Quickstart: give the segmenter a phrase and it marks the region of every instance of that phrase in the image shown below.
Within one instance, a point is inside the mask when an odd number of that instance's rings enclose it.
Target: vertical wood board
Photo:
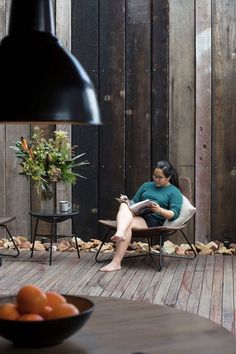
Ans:
[[[28,237],[29,231],[29,219],[30,197],[30,184],[26,177],[19,175],[21,168],[19,167],[20,161],[15,155],[13,150],[9,147],[13,145],[15,140],[20,140],[21,136],[28,137],[29,135],[29,126],[24,124],[18,125],[6,124],[6,137],[5,141],[6,147],[6,163],[5,167],[6,185],[5,194],[6,202],[6,207],[5,214],[8,216],[16,216],[17,221],[11,224],[9,228],[14,236],[19,235],[23,236]]]
[[[221,240],[229,238],[235,242],[236,218],[235,202],[236,188],[236,141],[235,137],[236,133],[236,122],[235,118],[236,108],[236,55],[235,51],[236,45],[236,8],[234,0],[217,0],[213,2],[213,69],[213,118],[212,137],[213,141],[212,158],[212,207],[211,211],[212,215],[212,235],[216,238]]]
[[[195,200],[197,210],[196,217],[195,240],[202,242],[210,241],[211,193],[211,0],[198,0],[196,3],[196,161],[195,184],[196,197]]]
[[[5,141],[5,132],[6,128],[5,124],[1,124],[0,127],[0,169],[1,173],[0,184],[0,195],[2,196],[1,200],[0,215],[4,216],[5,214],[5,162],[5,150],[6,146]],[[6,25],[5,27],[6,17],[5,4],[5,0],[0,0],[0,40],[5,36],[6,32]],[[0,230],[1,234],[1,235],[5,236],[4,230]]]
[[[71,0],[63,1],[65,0],[56,0],[56,33],[58,38],[62,44],[64,48],[66,48],[69,52],[71,49]],[[57,185],[56,192],[56,207],[58,207],[60,200],[65,200],[72,201],[72,185],[68,184],[61,183]],[[57,231],[59,235],[71,235],[72,233],[71,222],[72,221],[68,220],[64,222],[57,225]],[[64,131],[68,133],[69,141],[71,142],[71,124],[57,124],[55,129]]]
[[[152,129],[151,135],[152,157],[152,166],[153,168],[158,160],[168,160],[169,123],[168,116],[168,51],[169,23],[169,8],[167,0],[159,0],[153,1],[152,8],[152,37],[151,41],[152,63],[152,78],[151,76],[152,90],[151,94],[152,100],[152,115],[151,119]]]
[[[194,142],[195,132],[195,48],[195,35],[194,18],[195,13],[194,0],[184,1],[186,0],[173,1],[175,0],[169,0],[169,21],[170,25],[169,32],[169,159],[178,171],[179,175],[188,177],[194,182],[195,146]],[[191,240],[194,240],[194,220],[191,220],[186,230]]]
[[[6,15],[5,0],[0,0],[0,40],[5,37],[6,33]]]
[[[99,40],[100,46],[100,98],[101,110],[104,124],[100,129],[99,142],[100,152],[99,156],[100,162],[100,173],[99,177],[100,185],[99,194],[101,217],[113,217],[118,205],[114,199],[115,196],[125,192],[124,175],[125,133],[124,129],[125,91],[125,0],[115,1],[111,7],[109,0],[105,0],[100,3],[100,36]]]
[[[170,89],[169,100],[169,129],[170,133],[169,148],[169,158],[177,168],[180,175],[190,177],[193,181],[194,173],[194,144],[195,122],[194,116],[195,112],[194,107],[195,103],[194,99],[195,95],[195,77],[194,73],[195,69],[195,58],[194,13],[194,1],[190,0],[187,2],[184,0],[175,1],[171,0],[169,2],[170,25],[169,36],[169,85]]]
[[[88,160],[90,164],[81,168],[80,173],[87,178],[85,179],[78,178],[76,185],[73,188],[73,205],[81,210],[76,222],[76,227],[80,237],[86,240],[97,234],[98,225],[97,221],[98,215],[98,191],[99,185],[98,166],[99,162],[98,155],[99,151],[98,140],[98,127],[75,125],[72,128],[72,145],[76,145],[79,147],[76,150],[77,153],[85,153],[82,159]],[[97,91],[98,89],[98,0],[72,0],[72,9],[71,13],[72,19],[72,52],[83,66],[89,75]]]
[[[126,177],[126,191],[130,198],[134,195],[140,185],[150,179],[151,175],[151,1],[133,0],[127,0],[126,29],[126,111],[125,134],[126,139],[125,148],[126,170],[125,179]]]

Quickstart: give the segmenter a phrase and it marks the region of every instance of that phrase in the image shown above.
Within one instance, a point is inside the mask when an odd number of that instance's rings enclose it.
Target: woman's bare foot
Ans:
[[[112,241],[118,243],[116,242],[120,242],[125,241],[125,237],[123,236],[117,235],[115,235],[111,237],[111,239]]]
[[[101,268],[100,271],[107,272],[116,271],[121,269],[121,266],[115,263],[111,262],[109,264]]]

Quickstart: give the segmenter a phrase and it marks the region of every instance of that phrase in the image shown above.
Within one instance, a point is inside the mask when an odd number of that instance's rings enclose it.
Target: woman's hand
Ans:
[[[120,194],[120,199],[125,200],[123,201],[128,201],[128,197],[126,195]]]
[[[170,219],[174,216],[174,212],[171,210],[167,210],[160,207],[160,205],[154,202],[153,202],[151,207],[149,208],[153,211],[151,212],[157,213],[161,216],[166,219]]]
[[[158,203],[152,202],[151,207],[150,205],[150,210],[151,208],[152,212],[160,214],[161,210],[162,209]]]

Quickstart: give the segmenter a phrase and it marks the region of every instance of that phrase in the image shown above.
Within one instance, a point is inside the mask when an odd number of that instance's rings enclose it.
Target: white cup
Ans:
[[[72,203],[68,201],[59,201],[59,208],[60,212],[68,212],[71,207],[72,207]]]

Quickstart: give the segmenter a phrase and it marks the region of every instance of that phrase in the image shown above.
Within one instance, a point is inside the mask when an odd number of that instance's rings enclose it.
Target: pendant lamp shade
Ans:
[[[88,75],[75,57],[69,52],[63,48],[54,34],[54,24],[51,0],[12,0],[10,16],[9,34],[0,43],[0,76],[2,91],[0,98],[0,122],[10,123],[15,122],[32,122],[84,124],[101,124],[99,108],[94,87]]]

